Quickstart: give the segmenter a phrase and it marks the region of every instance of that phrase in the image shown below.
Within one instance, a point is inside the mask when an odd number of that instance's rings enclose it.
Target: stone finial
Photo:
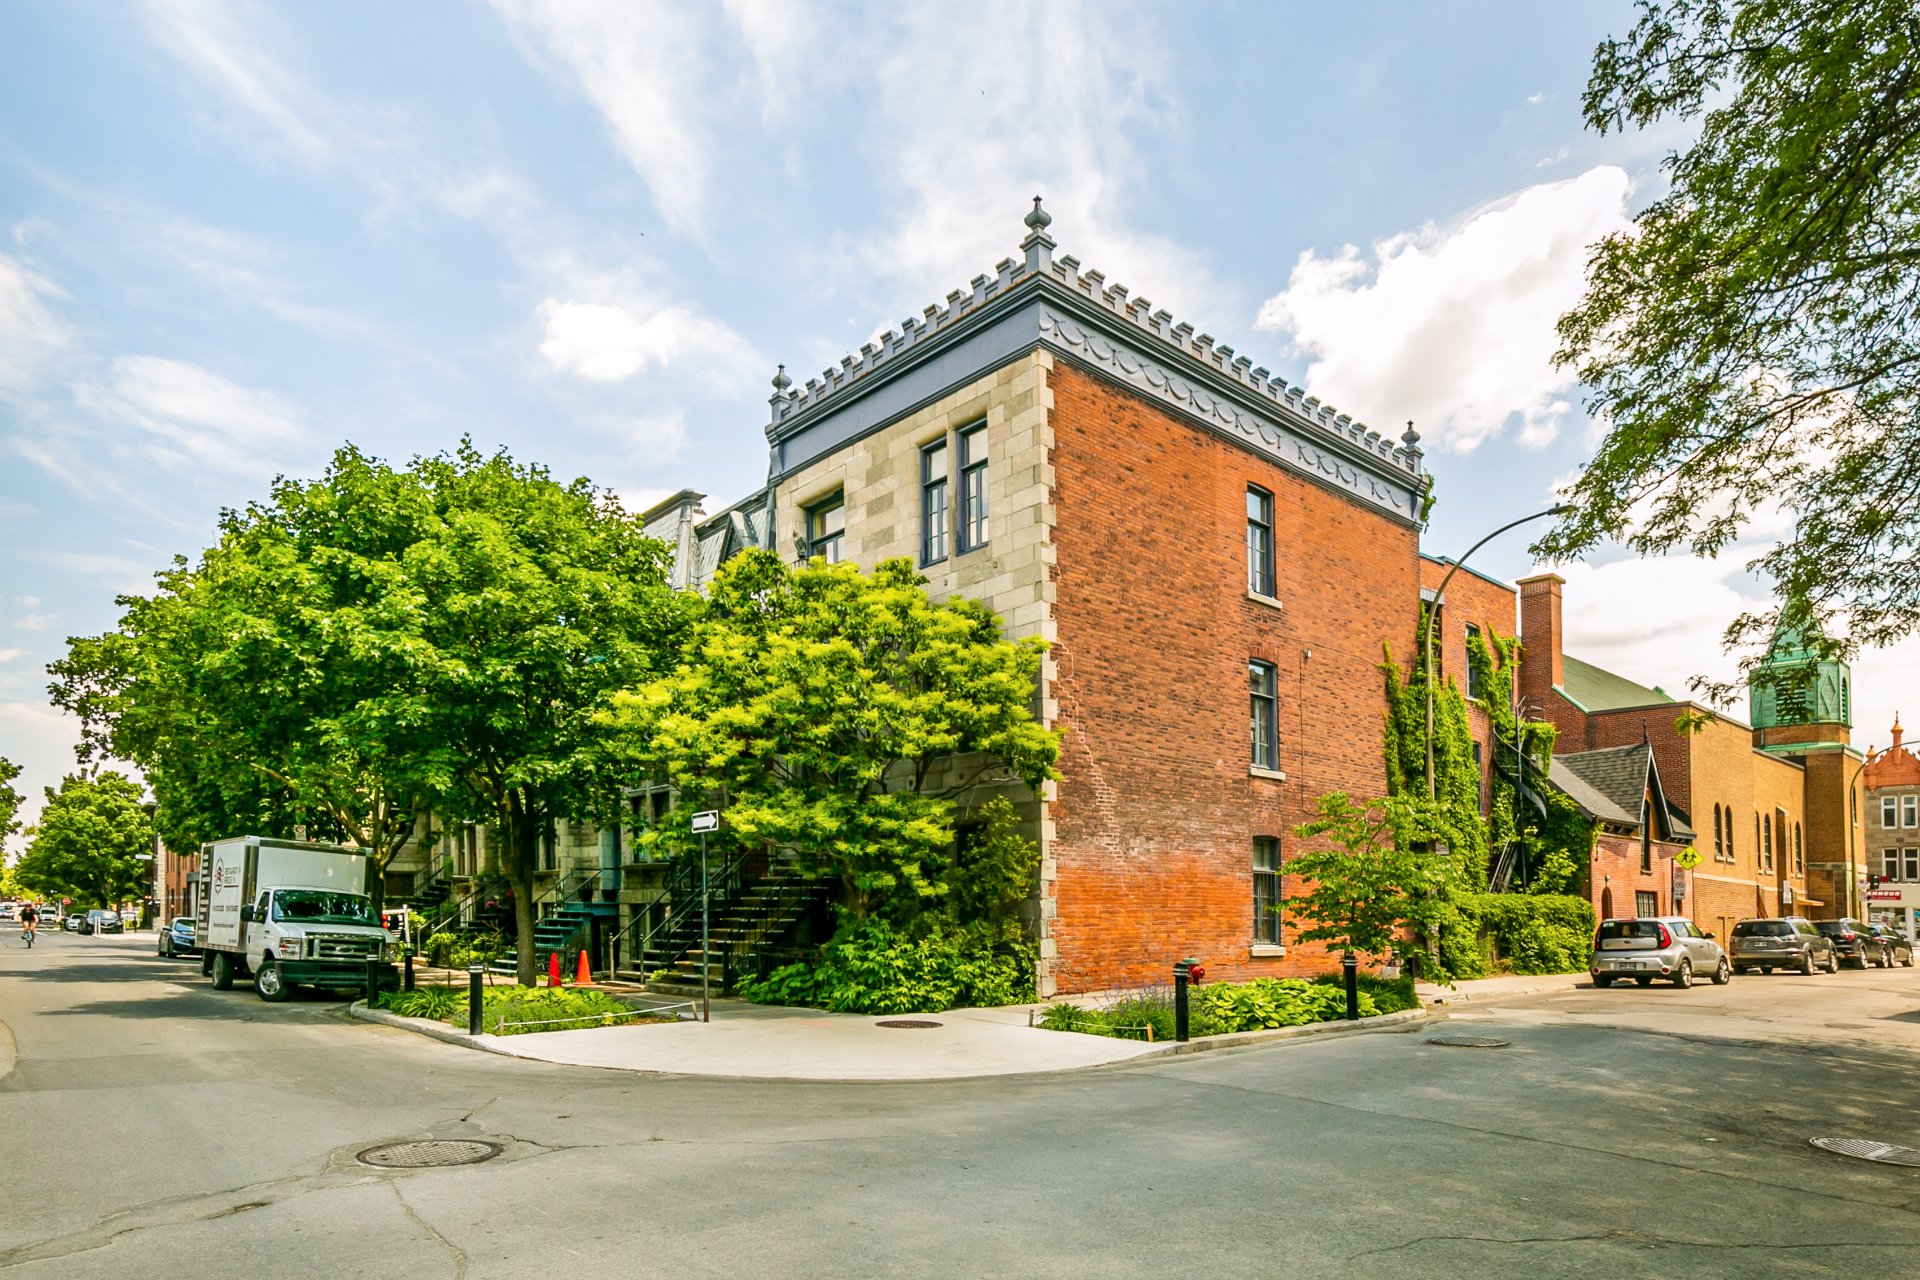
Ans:
[[[782,414],[787,403],[792,380],[784,373],[784,364],[781,364],[771,382],[773,393],[768,400],[776,422]]]
[[[1055,242],[1046,230],[1053,218],[1042,207],[1041,197],[1037,194],[1033,199],[1033,208],[1023,220],[1030,232],[1021,244],[1025,256],[1025,265],[1028,272],[1035,273],[1050,270],[1052,259],[1051,255]]]
[[[1408,420],[1406,430],[1401,437],[1402,442],[1409,453],[1419,453],[1420,434],[1416,431],[1412,420]]]
[[[792,384],[792,380],[785,374],[784,364],[780,364],[774,377],[771,381],[771,385],[775,388],[776,392],[784,394]]]

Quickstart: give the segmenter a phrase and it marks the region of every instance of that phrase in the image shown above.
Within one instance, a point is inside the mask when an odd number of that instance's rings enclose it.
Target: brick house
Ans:
[[[1913,937],[1920,922],[1920,759],[1903,741],[1903,729],[1897,718],[1892,728],[1892,745],[1880,752],[1870,752],[1864,767],[1865,803],[1865,873],[1879,880],[1866,891],[1866,910],[1877,916],[1885,916]]]
[[[860,562],[911,557],[935,599],[964,594],[995,609],[1010,636],[1040,636],[1051,644],[1036,701],[1046,724],[1066,729],[1060,780],[1039,797],[1008,787],[1043,855],[1035,912],[1042,996],[1166,981],[1174,959],[1198,955],[1223,977],[1323,972],[1331,963],[1323,948],[1297,945],[1276,912],[1291,834],[1322,792],[1383,793],[1381,643],[1405,647],[1418,578],[1417,514],[1426,482],[1416,434],[1386,440],[1067,256],[1058,257],[1037,200],[1021,253],[800,387],[776,375],[769,422],[771,543],[784,554]]]
[[[1860,753],[1847,745],[1844,671],[1820,673],[1831,694],[1797,706],[1777,706],[1771,685],[1752,689],[1753,725],[1619,676],[1562,652],[1562,578],[1544,574],[1519,580],[1522,647],[1520,686],[1523,711],[1557,727],[1556,763],[1581,771],[1583,756],[1642,745],[1662,788],[1676,849],[1690,843],[1701,859],[1691,873],[1644,876],[1633,856],[1628,877],[1635,895],[1652,892],[1662,911],[1676,910],[1722,938],[1740,917],[1800,914],[1829,917],[1845,914],[1848,847],[1857,848],[1857,794]],[[1613,871],[1613,854],[1596,852],[1596,874],[1588,890],[1597,910],[1608,910],[1606,890],[1622,883]],[[1807,659],[1784,642],[1775,646],[1774,662],[1785,665]],[[1620,915],[1636,908],[1617,893],[1610,905]]]
[[[1468,641],[1477,637],[1487,642],[1499,664],[1497,640],[1512,639],[1516,634],[1516,597],[1514,587],[1452,560],[1424,555],[1420,559],[1420,599],[1433,613],[1433,664],[1437,681],[1452,681],[1465,695],[1474,762],[1482,771],[1481,809],[1488,813],[1492,797],[1493,728],[1484,704],[1485,694],[1468,660]],[[1396,660],[1409,669],[1417,661],[1418,637],[1411,634],[1413,654],[1403,653],[1400,642],[1394,648]]]
[[[1594,845],[1580,884],[1574,890],[1592,901],[1601,919],[1617,916],[1667,916],[1691,914],[1689,896],[1691,879],[1675,860],[1682,851],[1693,846],[1696,837],[1683,814],[1669,802],[1649,742],[1553,756],[1549,780],[1596,824]]]

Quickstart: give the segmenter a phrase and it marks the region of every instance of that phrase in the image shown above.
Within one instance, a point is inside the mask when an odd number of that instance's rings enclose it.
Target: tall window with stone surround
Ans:
[[[1247,527],[1247,590],[1254,595],[1272,597],[1275,591],[1274,574],[1273,503],[1272,494],[1257,487],[1249,486],[1246,497]]]
[[[1253,839],[1253,940],[1257,943],[1281,945],[1283,941],[1281,908],[1282,886],[1280,842],[1277,837],[1261,836]]]
[[[806,508],[808,552],[810,557],[821,557],[829,563],[838,563],[843,559],[845,508],[843,494],[836,493]]]
[[[959,519],[959,551],[963,553],[985,546],[990,538],[987,480],[988,445],[986,425],[982,423],[958,432],[960,504]]]
[[[1713,807],[1714,851],[1714,861],[1724,861],[1726,853],[1725,841],[1723,831],[1723,815],[1721,806],[1716,802]]]
[[[1277,688],[1276,669],[1272,663],[1252,659],[1249,663],[1250,691],[1251,764],[1255,769],[1278,770],[1277,725]]]
[[[922,565],[931,565],[945,561],[948,555],[949,511],[948,446],[943,438],[923,448],[921,452],[922,488]]]

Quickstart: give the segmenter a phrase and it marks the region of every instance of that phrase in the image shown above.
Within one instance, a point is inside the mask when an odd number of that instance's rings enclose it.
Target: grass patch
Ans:
[[[564,988],[535,988],[506,985],[486,988],[483,993],[482,1028],[488,1034],[525,1034],[537,1032],[676,1021],[671,1014],[646,1013],[605,992]],[[405,1016],[441,1022],[464,1029],[468,1025],[469,995],[463,987],[423,986],[412,992],[384,992],[375,1000],[374,1007]]]

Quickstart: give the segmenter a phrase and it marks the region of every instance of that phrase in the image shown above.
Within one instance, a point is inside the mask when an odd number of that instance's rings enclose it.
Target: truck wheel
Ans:
[[[229,990],[233,987],[234,967],[232,956],[225,952],[215,952],[212,957],[211,966],[212,985],[218,990]]]
[[[288,999],[293,989],[293,984],[285,982],[273,957],[264,957],[257,967],[254,986],[262,1001],[279,1003]]]

